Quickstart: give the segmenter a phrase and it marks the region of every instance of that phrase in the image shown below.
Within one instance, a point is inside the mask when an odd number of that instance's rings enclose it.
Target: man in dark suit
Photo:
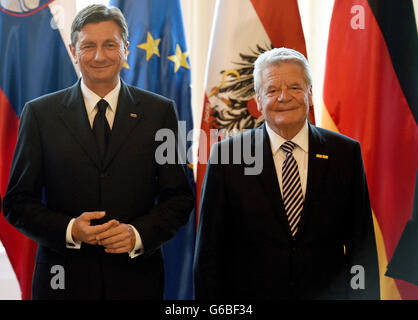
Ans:
[[[6,219],[23,233],[38,243],[31,297],[38,299],[163,299],[164,273],[161,245],[174,236],[180,227],[186,223],[193,206],[193,197],[183,166],[176,164],[159,165],[155,156],[156,147],[155,134],[161,127],[177,133],[177,117],[173,101],[128,85],[118,77],[127,56],[128,32],[125,20],[119,9],[94,4],[79,12],[72,25],[70,49],[81,71],[82,79],[72,87],[28,102],[22,113],[17,143],[7,192],[3,202]]]
[[[254,65],[254,83],[258,105],[266,120],[262,126],[214,145],[211,154],[202,190],[202,198],[194,268],[196,299],[236,298],[241,299],[379,299],[379,280],[377,254],[367,185],[359,143],[342,135],[318,128],[308,123],[308,109],[312,105],[311,78],[310,69],[305,57],[297,51],[285,48],[276,48],[260,55]],[[254,168],[245,167],[249,162],[244,150],[255,152]],[[263,165],[260,174],[250,174],[249,169],[254,169],[261,160]],[[222,163],[222,159],[235,159],[230,163]]]

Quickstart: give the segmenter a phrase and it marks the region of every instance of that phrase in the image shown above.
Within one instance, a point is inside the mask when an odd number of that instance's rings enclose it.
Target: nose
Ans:
[[[280,92],[277,98],[279,102],[281,102],[286,101],[290,99],[290,96],[287,90],[287,88],[282,88],[280,91]]]
[[[96,61],[100,61],[104,59],[104,54],[103,50],[99,45],[96,50],[96,53],[94,58]]]

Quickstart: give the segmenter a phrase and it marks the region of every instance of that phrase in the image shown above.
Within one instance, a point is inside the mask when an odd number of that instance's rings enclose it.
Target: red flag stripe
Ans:
[[[201,194],[201,190],[203,183],[207,165],[206,164],[209,157],[211,148],[213,144],[218,141],[211,139],[210,134],[210,129],[214,128],[213,121],[215,120],[213,116],[210,112],[211,109],[209,100],[207,95],[205,92],[204,99],[204,103],[201,126],[201,131],[199,139],[199,145],[197,159],[196,191],[196,206],[197,210],[196,221],[196,227],[198,226],[199,220],[199,209]]]
[[[4,245],[20,286],[22,293],[22,299],[26,300],[30,299],[32,272],[35,262],[31,259],[28,260],[24,257],[34,257],[36,249],[36,244],[31,240],[20,233],[6,221],[2,214],[0,217],[0,238]],[[0,88],[0,152],[1,156],[0,169],[0,191],[3,198],[7,188],[8,180],[15,144],[16,144],[19,120],[4,92]],[[21,254],[10,254],[13,253],[19,252]]]
[[[265,0],[250,0],[274,47],[287,47],[298,51],[307,56],[304,36],[298,7],[297,0],[269,1],[267,6]]]
[[[14,111],[7,97],[4,93],[0,87],[0,152],[2,161],[0,163],[0,189],[2,196],[5,193],[7,186],[9,172],[15,145],[17,139],[18,121],[19,121],[18,117]]]

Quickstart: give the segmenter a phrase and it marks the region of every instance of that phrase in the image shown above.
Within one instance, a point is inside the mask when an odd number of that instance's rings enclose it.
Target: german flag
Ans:
[[[418,286],[402,280],[397,280],[385,276],[386,269],[412,211],[415,177],[418,165],[418,129],[417,125],[418,113],[418,47],[417,28],[412,1],[400,1],[356,0],[348,1],[336,0],[331,21],[327,53],[323,97],[324,104],[321,126],[328,128],[354,138],[361,143],[372,206],[379,257],[381,293],[381,299],[418,299]]]

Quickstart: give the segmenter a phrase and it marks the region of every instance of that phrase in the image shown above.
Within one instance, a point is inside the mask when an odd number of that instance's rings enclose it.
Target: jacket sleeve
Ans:
[[[410,282],[418,286],[418,208],[418,170],[416,176],[412,215],[405,227],[387,268],[385,275],[386,276]]]
[[[346,254],[351,274],[351,278],[349,298],[359,300],[367,299],[374,300],[380,299],[379,270],[376,244],[372,214],[366,178],[361,152],[360,144],[356,143],[353,165],[353,178],[351,186],[351,200],[352,208],[350,212],[349,226],[345,244],[346,248]]]
[[[216,143],[212,149],[204,181],[202,186],[201,201],[199,215],[199,223],[195,250],[194,271],[195,299],[219,299],[226,295],[225,289],[226,279],[224,279],[225,267],[225,256],[224,254],[226,242],[226,218],[227,210],[225,186],[224,179],[222,171],[224,167],[218,164],[213,164],[218,157],[220,143]]]
[[[54,250],[64,252],[66,243],[65,241],[66,229],[71,217],[50,210],[42,203],[43,181],[43,157],[40,130],[35,112],[32,105],[28,102],[25,106],[21,115],[16,146],[12,163],[8,187],[4,199],[4,213],[7,220],[22,233],[40,244],[48,247]]]
[[[155,205],[148,214],[137,218],[132,223],[138,231],[141,237],[144,247],[144,255],[150,254],[160,247],[167,241],[174,237],[180,228],[186,224],[194,207],[194,196],[188,180],[185,165],[181,163],[178,158],[178,153],[179,143],[185,141],[183,137],[178,137],[178,120],[173,100],[168,105],[167,111],[165,115],[165,122],[161,128],[167,130],[175,134],[176,139],[175,144],[175,159],[174,163],[158,164],[157,176],[155,178],[157,182],[157,195]]]

